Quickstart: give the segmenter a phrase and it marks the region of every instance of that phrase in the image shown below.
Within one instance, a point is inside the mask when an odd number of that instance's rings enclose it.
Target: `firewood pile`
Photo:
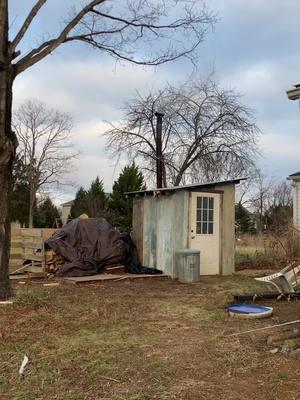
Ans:
[[[57,270],[61,268],[65,263],[65,259],[61,256],[57,254],[51,249],[45,251],[45,272],[49,274],[55,274]]]
[[[287,355],[292,356],[290,357],[300,356],[300,327],[298,326],[292,329],[288,329],[278,334],[274,334],[269,336],[267,340],[267,345],[274,347],[270,351],[271,353],[280,352]]]

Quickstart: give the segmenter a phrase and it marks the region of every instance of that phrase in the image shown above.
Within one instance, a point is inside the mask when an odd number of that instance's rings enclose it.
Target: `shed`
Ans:
[[[226,275],[234,273],[235,234],[235,185],[241,182],[241,178],[219,182],[211,182],[168,188],[146,190],[128,193],[133,199],[133,238],[137,246],[139,256],[143,265],[159,269],[173,278],[176,277],[175,260],[175,252],[185,249],[200,250],[200,275]]]

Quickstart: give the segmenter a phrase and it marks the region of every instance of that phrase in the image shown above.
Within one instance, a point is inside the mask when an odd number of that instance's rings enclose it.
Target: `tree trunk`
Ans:
[[[5,166],[1,166],[0,173],[0,185],[1,189],[0,198],[0,299],[4,300],[8,298],[12,295],[12,292],[9,279],[9,266],[10,244],[10,223],[8,206],[9,202],[9,195],[11,187],[11,163],[9,163]]]
[[[36,192],[34,184],[31,181],[30,186],[30,191],[29,208],[28,228],[33,228],[33,217],[36,200]]]
[[[12,180],[12,166],[17,142],[14,135],[11,130],[12,94],[12,89],[14,73],[9,54],[8,29],[8,9],[7,0],[0,0],[0,300],[8,299],[12,294],[9,278],[10,233],[10,221],[9,208]]]

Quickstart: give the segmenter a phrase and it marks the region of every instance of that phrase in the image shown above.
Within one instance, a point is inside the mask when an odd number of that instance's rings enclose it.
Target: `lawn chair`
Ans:
[[[258,281],[269,283],[274,285],[281,294],[294,293],[297,289],[300,284],[300,278],[299,274],[300,270],[300,265],[296,265],[296,263],[292,263],[277,273],[267,276],[259,278],[254,278]]]

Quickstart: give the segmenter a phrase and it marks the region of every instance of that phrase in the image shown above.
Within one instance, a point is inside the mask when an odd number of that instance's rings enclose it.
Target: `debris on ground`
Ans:
[[[129,280],[142,279],[146,278],[149,279],[156,278],[163,279],[167,279],[171,278],[167,275],[163,274],[132,274],[128,273],[120,274],[112,274],[102,273],[100,274],[92,275],[92,276],[70,277],[64,277],[62,280],[63,283],[76,284],[89,282],[102,281],[114,281]]]
[[[58,282],[54,282],[52,283],[44,283],[43,286],[46,287],[56,287],[60,285]]]
[[[254,278],[255,280],[266,283],[271,284],[276,287],[279,293],[283,294],[288,293],[293,293],[299,287],[300,283],[300,276],[299,278],[300,270],[300,266],[298,261],[294,261],[280,271],[276,273],[266,276],[258,278]]]
[[[19,375],[23,376],[24,374],[25,368],[29,361],[29,359],[25,354],[19,370]]]
[[[284,300],[288,301],[295,300],[299,300],[300,298],[300,292],[296,292],[290,293],[281,294],[270,292],[272,293],[261,293],[257,294],[241,295],[237,294],[233,296],[233,301],[236,302],[248,302],[250,301],[255,302],[261,300]]]
[[[271,346],[276,346],[277,351],[279,351],[284,354],[293,357],[300,356],[300,327],[298,323],[298,326],[291,329],[290,328],[281,333],[277,334],[270,335],[267,339],[267,344]],[[275,353],[275,348],[269,351]]]

